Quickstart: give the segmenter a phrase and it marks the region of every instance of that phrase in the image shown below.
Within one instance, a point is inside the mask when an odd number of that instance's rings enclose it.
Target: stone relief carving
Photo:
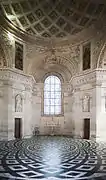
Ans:
[[[4,53],[2,47],[0,45],[0,67],[5,67],[6,65],[6,61]]]
[[[27,44],[26,47],[26,57],[28,66],[27,71],[31,73],[33,75],[37,82],[38,82],[41,80],[45,73],[46,73],[49,71],[55,71],[59,73],[65,77],[69,81],[73,75],[75,75],[78,71],[78,62],[80,58],[80,45],[72,46],[71,45],[65,46],[60,46],[56,47],[52,45],[45,47],[34,45],[34,49],[32,45]],[[36,57],[36,61],[35,61],[33,57]],[[30,60],[32,57],[32,63]],[[35,72],[36,70],[36,74]]]
[[[87,73],[85,72],[80,73],[77,75],[73,77],[72,78],[70,82],[72,83],[74,89],[76,89],[76,86],[78,88],[80,86],[84,84],[91,84],[95,82],[96,78],[96,74],[97,72],[101,74],[101,72],[103,72],[103,70],[101,71],[99,70],[93,70],[95,71],[89,70]],[[99,76],[100,78],[100,75]]]
[[[17,94],[15,97],[15,112],[22,112],[22,98],[20,94]]]
[[[38,46],[34,44],[33,45],[27,44],[26,45],[26,58],[28,59],[32,57],[33,57],[33,53],[36,53],[43,54],[48,51],[48,48],[44,46]]]
[[[77,59],[80,55],[80,45],[72,46],[68,45],[70,46],[62,46],[55,48],[55,51],[58,53],[66,55],[69,54],[67,55],[71,58],[73,58],[78,61],[78,59]]]
[[[55,51],[56,50],[52,49],[51,48],[50,55],[47,55],[47,56],[44,61],[44,62],[48,64],[48,63],[51,64],[55,64],[59,62],[57,62],[58,58],[56,56]]]
[[[83,98],[82,104],[82,108],[83,112],[90,112],[90,97],[87,95],[86,94]]]
[[[106,44],[103,45],[105,46],[103,46],[99,56],[98,61],[97,68],[103,68],[103,62],[105,62],[106,60]]]
[[[71,96],[73,91],[73,87],[72,84],[67,83],[69,84],[65,83],[64,84],[63,88],[62,86],[63,93],[65,93],[69,96]]]
[[[5,44],[6,47],[11,47],[11,42],[9,41],[7,33],[5,33],[1,28],[0,30],[1,31],[0,38],[2,42],[5,42]]]
[[[23,84],[27,86],[28,85],[30,87],[32,87],[32,85],[35,81],[33,77],[28,75],[17,73],[15,72],[17,71],[14,71],[9,68],[2,68],[4,69],[0,70],[0,78],[3,80],[16,81]]]
[[[74,61],[79,62],[80,52],[80,46],[76,46],[71,48],[70,49],[70,56]]]
[[[94,47],[92,51],[93,64],[94,62],[95,64],[94,63],[95,66],[93,67],[97,68],[95,67],[99,68],[97,67],[101,68],[102,66],[102,62],[99,56],[100,56],[103,46],[105,39],[103,35],[101,36],[100,36],[95,40]]]
[[[37,89],[34,85],[32,91],[32,95],[37,96],[37,92],[38,94]]]
[[[32,86],[29,84],[25,84],[25,90],[28,91],[32,91]]]
[[[66,70],[67,67],[67,73],[68,71],[71,76],[73,75],[71,74],[76,74],[77,70],[78,63],[76,63],[72,58],[71,60],[68,56],[68,59],[65,55],[61,55],[60,53],[60,55],[53,52],[51,55],[49,55],[47,54],[44,59],[43,62],[43,66],[44,64],[43,69],[44,71],[44,69],[48,69],[48,67],[49,65],[53,67],[55,66],[53,65],[60,65],[56,67],[58,67],[58,69],[62,69],[64,72],[64,66]]]
[[[12,66],[13,52],[13,43],[12,45],[10,41],[9,40],[7,32],[6,34],[1,28],[0,31],[1,32],[0,35],[0,41],[3,46],[3,50],[5,55],[5,59],[4,66],[6,62],[6,66],[7,66],[11,67]]]

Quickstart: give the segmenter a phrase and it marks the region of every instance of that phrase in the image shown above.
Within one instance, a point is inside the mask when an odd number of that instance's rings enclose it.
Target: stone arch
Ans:
[[[45,79],[49,76],[53,75],[58,77],[60,80],[62,84],[64,81],[64,80],[61,74],[56,72],[49,72],[47,73],[43,76],[42,81],[44,84]]]
[[[61,75],[62,78],[64,82],[68,82],[69,81],[71,77],[70,72],[68,72],[68,71],[65,67],[61,66],[58,68],[58,65],[57,65],[52,68],[50,68],[46,70],[38,70],[33,74],[32,74],[34,77],[36,81],[37,82],[41,82],[42,84],[44,76],[48,74],[52,74],[50,73],[54,74],[58,74]]]
[[[36,81],[38,82],[42,82],[42,79],[44,75],[51,72],[51,73],[53,72],[61,74],[62,78],[63,76],[64,81],[70,81],[71,77],[77,73],[78,65],[78,63],[72,59],[65,57],[61,56],[57,56],[56,58],[56,62],[52,62],[50,58],[50,60],[48,59],[42,58],[45,56],[43,56],[39,58],[39,62],[34,60],[33,60],[32,64],[31,62],[28,68],[28,72],[32,75],[33,75]]]

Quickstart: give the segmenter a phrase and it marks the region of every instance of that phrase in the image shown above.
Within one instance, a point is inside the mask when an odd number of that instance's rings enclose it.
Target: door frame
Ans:
[[[89,141],[90,137],[90,118],[84,118],[83,129],[83,137],[84,139],[88,139]]]
[[[14,136],[17,140],[18,138],[21,139],[22,137],[22,118],[20,118],[16,117],[15,119],[14,117]],[[17,122],[16,123],[16,121],[17,121]]]

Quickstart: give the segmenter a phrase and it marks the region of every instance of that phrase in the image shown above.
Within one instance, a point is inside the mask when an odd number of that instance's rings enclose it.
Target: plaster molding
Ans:
[[[22,73],[19,72],[19,74],[17,71],[7,68],[1,69],[0,67],[0,79],[3,80],[3,81],[8,83],[12,81],[12,82],[16,83],[14,82],[19,82],[25,84],[29,84],[31,87],[34,81],[34,78],[33,77],[29,75],[25,75],[22,71]]]
[[[86,84],[90,84],[93,85],[91,84],[100,85],[104,82],[106,82],[106,70],[100,69],[95,69],[97,70],[92,70],[81,73],[78,75],[71,78],[73,79],[69,82],[73,85],[73,87],[83,86],[82,85]]]

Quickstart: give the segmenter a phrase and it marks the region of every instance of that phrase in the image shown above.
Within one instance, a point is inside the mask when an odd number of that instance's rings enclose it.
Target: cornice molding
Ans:
[[[71,81],[70,82],[73,86],[73,88],[83,86],[81,85],[90,84],[93,86],[101,86],[103,82],[104,83],[105,82],[106,84],[106,70],[104,69],[94,69],[96,70],[91,70],[84,72],[72,77]]]
[[[11,81],[20,82],[24,84],[28,84],[33,85],[33,84],[35,81],[34,77],[33,76],[24,74],[24,73],[17,70],[15,70],[8,68],[0,68],[0,80],[6,81],[4,82]]]

